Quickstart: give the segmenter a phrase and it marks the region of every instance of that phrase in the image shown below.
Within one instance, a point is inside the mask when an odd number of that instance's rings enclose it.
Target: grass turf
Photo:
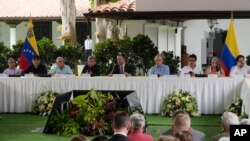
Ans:
[[[0,120],[0,141],[56,141],[69,141],[71,137],[63,137],[61,136],[44,134],[40,132],[32,132],[32,130],[41,129],[43,128],[46,122],[47,118],[48,117],[43,117],[31,114],[0,114],[1,119]],[[195,129],[202,131],[206,134],[206,141],[210,140],[211,136],[212,136],[220,132],[220,125],[219,116],[213,115],[203,115],[199,117],[192,118],[192,127]],[[149,125],[147,131],[153,136],[155,140],[165,131],[170,128],[172,120],[171,118],[168,118],[156,115],[146,115],[147,120]],[[89,137],[90,140],[93,137]]]

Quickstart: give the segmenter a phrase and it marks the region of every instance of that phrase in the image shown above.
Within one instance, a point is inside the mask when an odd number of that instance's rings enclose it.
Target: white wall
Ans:
[[[5,45],[9,46],[10,44],[10,26],[4,23],[5,22],[0,22],[0,42],[4,42]]]
[[[27,30],[27,23],[29,22],[24,21],[26,22],[23,22],[17,25],[16,28],[16,34],[17,32],[16,37],[17,41],[20,40],[24,41],[26,36]]]
[[[191,54],[193,53],[197,55],[197,62],[200,66],[201,64],[201,53],[202,55],[201,48],[201,43],[202,45],[201,39],[205,37],[204,34],[205,31],[209,32],[208,31],[210,30],[207,23],[207,20],[188,20],[190,21],[185,21],[183,24],[185,28],[184,31],[184,45],[188,46],[187,47],[187,53]],[[241,55],[242,53],[245,57],[246,56],[250,54],[250,19],[236,19],[235,22],[235,29],[239,47],[240,49]],[[218,27],[224,29],[228,29],[229,24],[230,20],[229,19],[227,20],[218,20]]]
[[[249,11],[250,7],[250,1],[248,0],[136,0],[136,11],[238,11],[242,11],[244,10]]]
[[[140,33],[141,34],[145,33],[143,31],[143,27],[146,21],[144,20],[126,20],[125,22],[127,26],[127,35],[132,38],[136,36],[136,35]]]
[[[59,38],[57,37],[61,36],[61,32],[57,30],[59,29],[58,28],[59,24],[55,21],[52,21],[52,39],[57,46],[58,46],[62,45],[62,41],[57,39]]]

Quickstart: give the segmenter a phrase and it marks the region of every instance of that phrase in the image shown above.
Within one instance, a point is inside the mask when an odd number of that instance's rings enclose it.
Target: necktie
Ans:
[[[124,71],[123,65],[120,65],[120,74],[123,74],[124,73],[123,69]]]

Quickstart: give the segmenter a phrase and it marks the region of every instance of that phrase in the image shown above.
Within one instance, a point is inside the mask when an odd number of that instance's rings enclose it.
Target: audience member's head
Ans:
[[[126,61],[125,56],[125,55],[121,53],[118,53],[117,56],[117,63],[120,65],[124,65],[125,63],[125,59]]]
[[[80,134],[78,135],[77,135],[70,140],[72,141],[88,141],[88,140],[84,135]]]
[[[155,63],[157,66],[161,66],[163,63],[163,56],[161,54],[157,54],[154,59]]]
[[[230,141],[230,138],[228,137],[222,137],[217,141]]]
[[[64,66],[64,58],[62,57],[57,57],[56,62],[57,66],[61,68],[65,67]]]
[[[188,131],[180,131],[182,132],[178,132],[175,134],[175,138],[176,137],[180,139],[180,141],[193,141],[193,139],[192,134]]]
[[[237,64],[239,67],[243,67],[245,62],[244,58],[245,59],[246,58],[242,55],[238,55],[236,58]]]
[[[190,67],[195,67],[196,65],[197,58],[195,54],[191,54],[190,56],[189,54],[189,63]]]
[[[15,59],[13,58],[9,58],[8,61],[8,68],[10,69],[14,69],[16,64],[15,61]]]
[[[138,113],[136,113],[130,116],[131,127],[133,131],[139,130],[143,130],[143,129],[145,126],[145,120],[144,116]]]
[[[89,67],[94,67],[92,66],[96,65],[96,58],[93,56],[89,56],[88,58],[88,62],[87,63]]]
[[[97,136],[92,139],[92,141],[109,141],[109,140],[106,136],[100,135],[101,136]]]
[[[124,112],[117,112],[114,117],[113,121],[113,125],[112,125],[115,133],[116,132],[122,132],[128,134],[128,132],[130,128],[130,119],[128,113]]]
[[[224,112],[222,116],[221,117],[222,126],[225,133],[226,132],[230,132],[230,125],[237,125],[239,124],[239,120],[238,116],[234,113],[230,112]]]
[[[181,114],[185,114],[190,115],[184,110],[180,109],[180,110],[175,111],[175,113],[174,113],[172,118],[174,119],[177,115]]]
[[[241,120],[240,121],[240,125],[250,125],[250,119],[243,119]]]
[[[160,136],[157,141],[181,141],[179,139],[173,136],[163,135],[165,136]]]
[[[190,116],[187,114],[178,114],[174,119],[173,126],[172,126],[174,134],[178,132],[185,131],[190,131],[191,125]]]
[[[39,66],[40,62],[40,57],[36,55],[36,56],[33,57],[32,61],[33,65],[37,68]]]

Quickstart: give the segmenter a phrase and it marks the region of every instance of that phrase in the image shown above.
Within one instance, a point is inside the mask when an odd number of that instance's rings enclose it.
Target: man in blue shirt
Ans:
[[[149,74],[156,74],[160,76],[168,75],[170,74],[170,70],[168,65],[164,65],[163,62],[163,56],[161,54],[157,54],[154,59],[155,62],[155,66],[151,67],[150,72],[149,70]]]
[[[52,66],[51,71],[50,69],[49,74],[73,74],[72,70],[71,70],[70,66],[64,64],[64,60],[63,57],[58,57],[56,60],[56,64]]]

